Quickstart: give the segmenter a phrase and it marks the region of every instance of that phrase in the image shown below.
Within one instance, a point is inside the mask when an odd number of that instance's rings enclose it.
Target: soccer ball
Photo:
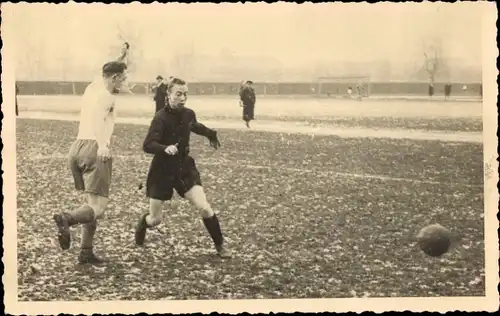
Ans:
[[[425,227],[421,229],[417,237],[418,244],[421,250],[427,255],[433,257],[438,257],[446,253],[449,249],[451,245],[451,234],[448,229],[438,224],[434,224]]]

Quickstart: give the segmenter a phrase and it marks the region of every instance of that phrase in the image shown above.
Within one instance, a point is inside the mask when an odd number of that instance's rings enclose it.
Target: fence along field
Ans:
[[[255,82],[254,85],[257,95],[263,95],[278,96],[282,95],[339,96],[346,96],[349,85],[354,89],[358,81],[343,81],[331,82],[320,81],[316,82],[288,83],[285,82],[275,83],[269,83]],[[19,95],[82,95],[89,82],[83,81],[18,81]],[[384,96],[398,95],[407,96],[427,96],[428,90],[428,84],[424,82],[372,82],[365,79],[362,83],[365,95],[375,96],[379,95]],[[239,83],[221,82],[189,82],[190,94],[195,95],[237,95],[239,90]],[[478,98],[482,96],[482,84],[471,82],[469,83],[452,83],[451,94],[457,96],[477,97]],[[150,83],[138,82],[132,82],[132,92],[135,94],[147,94],[151,92]],[[434,92],[436,96],[443,95],[445,83],[435,83]],[[463,86],[467,87],[466,91],[462,90]]]

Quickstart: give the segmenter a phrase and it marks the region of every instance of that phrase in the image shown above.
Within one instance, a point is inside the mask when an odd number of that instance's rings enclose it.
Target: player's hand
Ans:
[[[97,154],[98,158],[103,161],[107,161],[111,156],[109,148],[107,146],[98,149]]]
[[[130,45],[128,42],[129,46],[129,47],[126,47],[125,42],[122,47],[122,53],[126,53],[130,50]]]
[[[168,146],[165,150],[165,153],[168,155],[176,155],[178,152],[178,147],[177,149],[178,144],[174,144],[176,145],[172,145]]]
[[[215,149],[217,149],[222,146],[221,145],[216,134],[215,135],[214,137],[210,139],[210,146]]]

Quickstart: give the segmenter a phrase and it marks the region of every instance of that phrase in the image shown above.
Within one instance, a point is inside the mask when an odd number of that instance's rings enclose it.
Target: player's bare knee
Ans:
[[[150,210],[149,214],[146,219],[148,225],[152,226],[156,226],[160,224],[161,224],[163,216],[162,215],[163,206],[164,202],[160,200],[152,199],[150,199]]]
[[[101,219],[104,215],[109,199],[106,197],[99,196],[95,194],[89,193],[88,196],[88,204],[93,208],[94,212],[94,218],[97,219]]]
[[[201,216],[204,218],[208,218],[213,217],[214,213],[215,214],[211,207],[209,206],[208,208],[200,209],[201,213]]]
[[[195,186],[185,194],[185,197],[200,211],[202,216],[206,218],[214,215],[212,208],[207,199],[203,189],[201,186]]]
[[[90,204],[89,202],[89,205],[93,208],[94,212],[94,219],[99,220],[97,219],[102,219],[104,217],[105,209],[106,208],[101,207],[98,203],[94,204]]]
[[[200,198],[200,199],[196,201],[195,206],[200,212],[202,217],[206,218],[211,217],[215,214],[214,213],[211,206],[207,200],[206,198]]]

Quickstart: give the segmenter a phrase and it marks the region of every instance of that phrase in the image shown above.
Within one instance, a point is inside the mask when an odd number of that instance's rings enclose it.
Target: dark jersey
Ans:
[[[155,154],[152,164],[165,164],[171,166],[177,166],[189,157],[190,132],[212,139],[216,137],[216,132],[210,129],[198,122],[194,111],[188,108],[184,108],[177,110],[173,110],[167,105],[156,113],[152,121],[147,135],[143,144],[143,149],[146,153]],[[169,155],[164,152],[168,146],[177,144],[178,154],[174,155]]]

